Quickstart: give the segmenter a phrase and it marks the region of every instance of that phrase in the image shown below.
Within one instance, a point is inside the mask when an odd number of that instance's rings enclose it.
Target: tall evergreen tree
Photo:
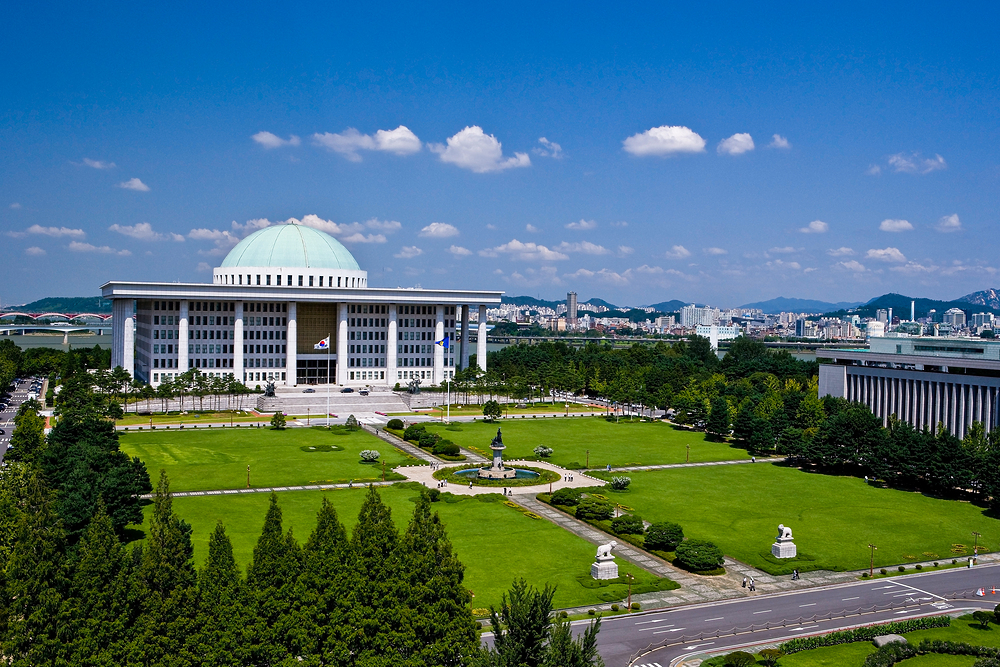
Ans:
[[[247,619],[242,603],[243,593],[243,581],[233,554],[232,544],[220,520],[209,539],[207,560],[198,577],[198,612],[195,622],[196,632],[190,639],[191,653],[199,657],[202,664],[223,667],[245,664],[245,648],[244,625]]]
[[[543,663],[543,667],[604,667],[604,663],[598,651],[597,644],[597,638],[601,624],[601,620],[599,616],[588,626],[583,635],[575,639],[573,638],[571,625],[568,619],[556,618],[552,625]]]
[[[418,498],[411,522],[400,543],[400,554],[403,569],[401,582],[403,586],[407,639],[411,641],[409,650],[404,656],[412,658],[416,664],[441,666],[462,665],[475,651],[478,642],[475,622],[470,611],[471,596],[463,584],[464,567],[455,554],[437,513],[431,514],[429,496],[423,491]]]
[[[494,637],[494,649],[482,649],[478,661],[482,667],[541,667],[544,662],[551,623],[552,599],[556,589],[548,584],[540,591],[528,585],[522,578],[513,582],[510,590],[502,596],[499,610],[491,607],[491,627]]]

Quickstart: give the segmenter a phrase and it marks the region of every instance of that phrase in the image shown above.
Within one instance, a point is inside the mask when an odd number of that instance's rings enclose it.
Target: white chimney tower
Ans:
[[[911,322],[915,322],[915,300],[911,300],[911,316],[910,320]]]

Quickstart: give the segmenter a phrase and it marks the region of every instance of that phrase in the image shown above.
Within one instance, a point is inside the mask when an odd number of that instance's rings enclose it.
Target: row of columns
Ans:
[[[998,425],[997,404],[1000,387],[993,383],[977,383],[935,379],[899,377],[869,374],[847,374],[847,399],[865,404],[886,424],[890,415],[895,414],[900,420],[908,422],[918,429],[929,428],[934,431],[941,422],[958,438],[964,438],[967,428],[975,421],[982,422],[988,432]]]

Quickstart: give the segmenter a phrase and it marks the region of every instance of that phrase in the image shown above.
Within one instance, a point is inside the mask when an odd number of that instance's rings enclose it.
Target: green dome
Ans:
[[[265,228],[254,233],[239,242],[228,254],[221,264],[221,268],[246,267],[310,268],[359,271],[360,267],[353,256],[338,240],[323,232],[297,224],[283,224]]]

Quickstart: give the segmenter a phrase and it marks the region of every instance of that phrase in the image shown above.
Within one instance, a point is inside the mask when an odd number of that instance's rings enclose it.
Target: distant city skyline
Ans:
[[[990,3],[928,11],[901,3],[862,8],[633,5],[613,12],[603,5],[412,6],[253,5],[240,8],[187,4],[148,8],[97,5],[11,6],[0,51],[7,65],[0,137],[0,230],[4,251],[2,301],[23,303],[47,296],[90,296],[108,279],[204,282],[235,242],[255,229],[292,220],[330,232],[349,248],[376,287],[455,285],[561,301],[568,291],[632,306],[678,299],[728,307],[780,297],[860,302],[888,292],[946,300],[997,285],[1000,50],[991,33],[1000,10]]]

